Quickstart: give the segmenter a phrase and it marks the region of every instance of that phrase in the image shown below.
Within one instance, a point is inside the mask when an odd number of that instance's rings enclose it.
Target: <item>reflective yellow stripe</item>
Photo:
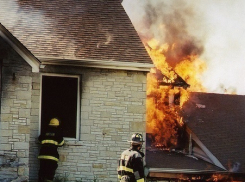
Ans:
[[[120,175],[118,175],[118,179],[121,179],[122,176]]]
[[[58,146],[62,146],[64,144],[64,140],[63,139],[61,143],[56,142],[58,141],[50,140],[44,140],[40,143],[43,144],[53,144]]]
[[[140,178],[142,179],[138,179],[137,182],[144,182],[144,178]]]
[[[62,146],[64,144],[64,140],[59,144],[57,145]]]
[[[41,155],[37,157],[39,158],[37,159],[47,159],[54,160],[58,162],[59,159],[55,157],[51,156]]]
[[[133,169],[125,167],[126,166],[121,166],[120,165],[119,170],[122,170],[133,173]]]
[[[53,140],[44,140],[40,143],[43,144],[51,144],[58,145],[58,142],[57,142]]]

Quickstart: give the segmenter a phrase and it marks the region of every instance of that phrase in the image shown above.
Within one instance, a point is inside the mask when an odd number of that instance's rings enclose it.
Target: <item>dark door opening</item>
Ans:
[[[41,132],[45,131],[49,123],[50,119],[56,117],[61,120],[60,126],[62,129],[64,137],[73,138],[77,138],[77,124],[78,90],[78,81],[79,83],[78,77],[51,76],[43,75],[42,78],[41,102]]]

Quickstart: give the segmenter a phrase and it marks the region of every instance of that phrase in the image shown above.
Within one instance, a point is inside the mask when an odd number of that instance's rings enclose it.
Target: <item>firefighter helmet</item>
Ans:
[[[50,121],[49,125],[52,126],[59,126],[59,120],[56,118],[52,118]]]
[[[134,144],[142,144],[144,142],[142,134],[138,133],[134,133],[131,138],[131,141],[127,141]]]

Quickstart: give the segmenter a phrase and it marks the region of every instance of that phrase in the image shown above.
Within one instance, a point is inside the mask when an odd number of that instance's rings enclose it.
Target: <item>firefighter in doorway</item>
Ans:
[[[120,181],[121,182],[144,182],[144,163],[143,161],[144,153],[140,151],[142,147],[144,141],[142,135],[138,133],[136,133],[132,135],[130,143],[131,143],[130,148],[126,150],[121,154],[121,158],[119,159],[118,170],[117,168],[118,173],[118,177]]]
[[[60,128],[59,129],[60,121],[56,118],[52,118],[54,119],[51,119],[48,127],[46,132],[42,133],[38,138],[39,142],[40,142],[41,146],[38,158],[40,162],[39,177],[38,181],[40,182],[44,182],[53,181],[54,176],[56,170],[58,166],[59,154],[57,150],[59,146],[60,147],[64,145],[64,141]]]

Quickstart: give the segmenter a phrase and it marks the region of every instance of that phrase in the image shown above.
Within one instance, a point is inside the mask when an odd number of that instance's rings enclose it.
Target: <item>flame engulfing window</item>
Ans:
[[[147,82],[147,133],[149,133],[153,136],[152,145],[155,147],[160,147],[169,149],[170,148],[184,148],[186,143],[188,142],[188,138],[185,130],[185,126],[182,120],[180,113],[181,108],[183,103],[182,99],[185,99],[186,93],[187,92],[179,83],[175,86],[176,82],[163,82],[162,76],[159,81],[159,74],[156,73],[158,72],[148,73]]]
[[[174,104],[176,105],[180,105],[180,92],[175,94],[174,95]]]

